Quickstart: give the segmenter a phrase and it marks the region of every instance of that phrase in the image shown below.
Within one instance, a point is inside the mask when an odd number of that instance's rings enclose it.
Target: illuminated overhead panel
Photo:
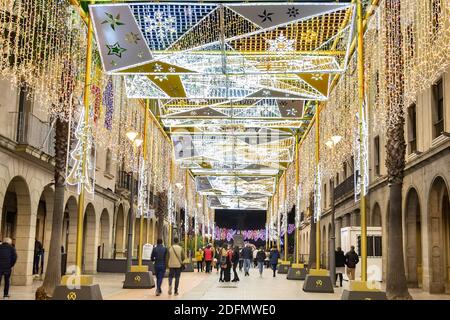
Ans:
[[[300,134],[305,131],[314,115],[318,101],[326,101],[329,96],[329,88],[334,74],[346,71],[356,14],[355,4],[339,3],[297,3],[293,2],[253,3],[164,3],[152,2],[90,5],[89,8],[103,69],[107,74],[124,76],[127,98],[152,99],[152,110],[159,110],[158,117],[164,127],[169,128],[177,164],[190,170],[195,177],[197,191],[208,198],[209,207],[218,209],[265,210],[275,189],[276,178],[294,160],[295,132]]]

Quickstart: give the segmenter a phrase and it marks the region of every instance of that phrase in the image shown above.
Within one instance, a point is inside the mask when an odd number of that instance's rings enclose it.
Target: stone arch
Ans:
[[[373,207],[371,213],[369,222],[369,226],[376,227],[382,227],[382,218],[380,205],[376,202]]]
[[[98,238],[96,234],[98,230],[97,226],[97,222],[94,205],[92,203],[88,203],[85,210],[84,214],[83,225],[83,272],[89,274],[95,273],[96,269],[97,253],[97,240]]]
[[[31,197],[29,187],[25,179],[21,176],[15,176],[9,183],[4,196],[3,203],[1,225],[0,231],[2,240],[5,236],[12,238],[16,249],[18,258],[12,274],[12,284],[17,285],[26,285],[32,283],[32,268],[34,252],[35,228],[35,216],[31,211]]]
[[[99,258],[110,258],[111,254],[111,245],[110,247],[111,239],[111,227],[109,215],[108,211],[105,207],[102,211],[100,218],[100,235],[99,240],[100,240],[99,244],[101,249],[100,250],[100,254],[101,254]]]
[[[332,234],[332,228],[331,221],[328,225],[328,234],[327,232],[328,238],[328,249],[329,253],[328,257],[333,251],[334,253],[335,249],[336,248],[332,248],[331,245],[331,239],[333,235]]]
[[[430,276],[430,293],[444,293],[445,289],[450,287],[450,216],[449,193],[447,183],[440,175],[433,180],[428,197],[428,216],[429,220],[428,227],[429,236]]]
[[[326,268],[328,259],[327,260],[328,254],[328,243],[327,238],[328,240],[326,227],[324,224],[322,227],[322,231],[321,238],[322,236],[321,243],[321,263],[324,268]]]
[[[120,204],[118,208],[116,219],[115,237],[114,244],[115,252],[116,256],[123,256],[124,258],[125,240],[124,242],[125,236],[125,222],[124,209],[123,204]]]
[[[405,225],[406,237],[405,241],[406,249],[405,257],[406,261],[406,273],[408,285],[412,287],[422,287],[422,246],[421,223],[421,212],[419,196],[415,188],[410,188],[407,194],[405,204]]]
[[[65,255],[63,255],[63,263],[65,259],[66,268],[63,267],[63,270],[67,270],[67,266],[75,265],[76,255],[76,246],[77,224],[78,206],[76,196],[70,196],[66,202],[64,213],[62,235],[62,242],[61,240],[62,250]]]
[[[42,262],[34,258],[32,264],[36,266],[32,269],[35,274],[37,270],[39,274],[43,274],[47,265],[49,248],[50,246],[51,233],[52,229],[54,197],[54,191],[50,185],[46,185],[41,194],[37,208],[36,219],[35,235],[35,239],[39,241],[42,245],[44,250],[44,258],[43,269],[42,266]]]

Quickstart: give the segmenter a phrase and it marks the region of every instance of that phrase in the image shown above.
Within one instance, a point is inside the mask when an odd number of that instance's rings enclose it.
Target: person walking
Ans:
[[[15,248],[12,246],[12,242],[11,238],[6,237],[0,245],[0,285],[3,278],[5,279],[3,299],[8,299],[9,297],[10,278],[12,270],[17,260],[17,256]]]
[[[244,263],[244,268],[245,276],[249,276],[249,272],[251,265],[252,256],[252,252],[251,248],[248,243],[247,243],[242,250],[242,254]]]
[[[199,248],[195,256],[197,264],[197,268],[198,272],[203,272],[203,268],[202,264],[203,260],[203,252],[201,248]]]
[[[350,251],[345,254],[345,264],[347,267],[347,275],[349,280],[355,280],[355,273],[356,265],[357,265],[359,261],[359,257],[357,253],[355,251],[355,247],[353,246],[352,245]]]
[[[273,271],[273,277],[275,277],[277,268],[278,260],[280,258],[280,254],[276,246],[273,246],[270,252],[269,257],[269,262]]]
[[[205,267],[205,271],[206,273],[210,273],[212,268],[211,267],[212,262],[214,253],[210,245],[209,245],[205,248],[204,253]]]
[[[183,248],[179,244],[179,239],[176,237],[173,239],[174,245],[170,247],[168,251],[169,253],[169,260],[168,264],[169,270],[169,289],[168,294],[171,295],[172,293],[172,286],[173,278],[175,278],[175,286],[174,295],[177,296],[178,292],[180,277],[183,264],[185,257]]]
[[[233,252],[232,247],[229,243],[227,250],[226,251],[226,266],[224,274],[224,281],[226,282],[230,282],[231,280],[231,274],[232,262]]]
[[[242,252],[243,248],[240,248],[239,253],[239,271],[242,272],[244,261],[242,254]]]
[[[240,255],[238,246],[235,246],[233,251],[232,253],[232,257],[231,259],[234,276],[232,282],[239,282],[240,280],[237,273],[236,268],[238,267],[239,261],[239,255]]]
[[[222,248],[221,248],[219,261],[220,269],[220,275],[219,282],[224,282],[225,280],[225,274],[227,266],[228,255],[227,253],[226,244],[224,244]]]
[[[220,266],[221,252],[221,248],[219,247],[218,246],[215,250],[215,259],[214,257],[215,263],[216,273],[219,273]]]
[[[257,268],[258,267],[257,262],[257,261],[256,257],[259,250],[255,247],[255,246],[251,248],[253,249],[252,252],[253,264],[254,268]]]
[[[155,262],[154,263],[156,276],[157,281],[156,296],[159,296],[162,292],[161,287],[166,268],[167,248],[163,246],[163,242],[161,238],[157,240],[157,245],[153,248],[151,256],[151,261]]]
[[[33,275],[37,275],[39,274],[40,264],[42,258],[43,252],[43,246],[41,242],[37,239],[35,239],[34,253],[33,266]]]
[[[339,276],[340,283],[340,287],[342,287],[343,281],[343,274],[345,271],[345,257],[344,253],[341,248],[342,247],[337,247],[337,249],[335,252],[335,264],[336,268],[335,275],[336,273],[335,280],[335,286],[338,278]]]
[[[258,251],[257,250],[256,259],[259,271],[260,277],[262,277],[264,266],[264,262],[266,258],[266,254],[263,247],[260,247]]]

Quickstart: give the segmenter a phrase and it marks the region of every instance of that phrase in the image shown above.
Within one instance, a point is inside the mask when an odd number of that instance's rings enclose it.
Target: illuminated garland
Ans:
[[[216,236],[212,239],[219,240],[225,240],[229,242],[233,239],[235,235],[239,234],[243,235],[244,241],[266,241],[267,237],[270,232],[267,228],[255,230],[239,230],[224,228],[214,227],[214,233],[212,233]],[[288,234],[292,234],[295,230],[295,225],[290,223],[287,229]],[[285,231],[281,232],[281,236],[284,236]],[[275,238],[269,240],[275,240]]]

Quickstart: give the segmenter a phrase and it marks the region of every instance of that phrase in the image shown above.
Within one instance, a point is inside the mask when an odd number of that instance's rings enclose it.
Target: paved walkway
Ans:
[[[243,272],[239,273],[240,283],[221,283],[217,281],[219,276],[214,270],[211,274],[199,273],[182,273],[178,297],[168,295],[168,282],[166,277],[163,282],[163,293],[160,297],[155,297],[155,289],[122,289],[124,274],[108,274],[102,273],[94,276],[95,283],[99,283],[104,300],[156,300],[166,299],[195,300],[199,299],[218,300],[249,300],[253,299],[260,300],[340,300],[342,293],[342,288],[335,288],[335,293],[331,294],[311,293],[305,293],[302,289],[303,281],[286,280],[286,275],[277,275],[274,279],[270,270],[265,269],[261,279],[256,269],[250,269],[250,277],[244,277]],[[11,300],[33,300],[35,291],[43,282],[35,280],[32,286],[12,286],[10,292]],[[450,300],[450,295],[431,295],[418,289],[410,289],[411,294],[415,300]]]

